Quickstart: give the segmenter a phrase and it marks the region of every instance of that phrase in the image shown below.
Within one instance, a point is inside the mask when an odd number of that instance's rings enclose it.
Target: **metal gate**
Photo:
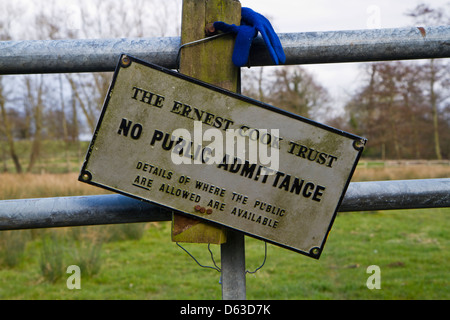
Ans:
[[[446,26],[435,27],[323,32],[291,33],[279,35],[286,54],[288,65],[416,59],[450,58],[450,27]],[[73,40],[25,41],[8,41],[0,42],[0,74],[60,73],[77,72],[96,72],[113,71],[122,52],[170,69],[177,69],[177,56],[180,45],[180,37],[164,38]],[[0,230],[129,223],[138,222],[167,221],[172,220],[172,213],[154,205],[120,195],[87,196],[10,200],[0,201]],[[339,211],[360,211],[425,208],[450,207],[450,179],[428,179],[424,180],[412,180],[351,183]],[[263,39],[259,37],[254,42],[250,58],[250,66],[264,66],[271,65],[271,60],[264,47]]]

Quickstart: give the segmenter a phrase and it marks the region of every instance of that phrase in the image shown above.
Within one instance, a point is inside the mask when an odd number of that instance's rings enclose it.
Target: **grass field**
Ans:
[[[247,299],[446,299],[450,299],[448,264],[450,260],[449,247],[449,209],[436,209],[367,213],[351,213],[339,214],[320,260],[315,260],[269,244],[266,265],[255,274],[247,274]],[[221,299],[220,274],[215,270],[201,268],[185,253],[170,240],[170,223],[145,224],[143,236],[139,239],[129,239],[103,242],[100,254],[101,264],[99,273],[91,276],[81,273],[81,290],[69,290],[65,283],[70,274],[64,274],[54,282],[45,279],[40,270],[40,262],[44,238],[41,233],[28,242],[20,263],[13,267],[2,266],[0,272],[0,299]],[[246,265],[249,270],[254,270],[262,263],[264,256],[264,246],[263,242],[246,237]],[[368,290],[366,284],[369,275],[366,268],[371,265],[378,265],[381,271],[381,289]],[[206,245],[184,244],[186,248],[204,265],[212,265]],[[78,247],[67,240],[63,245],[63,268],[79,263],[75,258]],[[92,234],[104,234],[106,226],[84,227],[83,231]],[[218,246],[212,246],[216,261],[220,266],[220,255]],[[60,229],[40,232],[67,232]],[[15,232],[32,233],[28,230]]]
[[[201,268],[171,240],[169,222],[108,226],[100,226],[0,232],[0,299],[221,299],[220,274],[215,270]],[[247,298],[283,300],[296,299],[450,299],[449,252],[450,208],[433,209],[340,213],[335,222],[320,260],[315,260],[276,246],[268,245],[267,262],[256,274],[247,274]],[[55,174],[20,174],[0,174],[0,199],[48,197],[105,193],[105,191],[77,182],[77,173]],[[353,181],[396,179],[450,177],[450,168],[446,166],[433,167],[381,168],[358,168]],[[246,265],[250,271],[260,266],[264,258],[264,242],[246,237]],[[81,265],[81,290],[69,290],[66,284],[69,275],[66,270],[69,265]],[[185,244],[186,248],[204,265],[213,265],[206,245]],[[366,283],[370,275],[366,269],[373,264],[380,268],[381,289],[368,290]],[[212,245],[215,261],[220,265],[220,247]]]

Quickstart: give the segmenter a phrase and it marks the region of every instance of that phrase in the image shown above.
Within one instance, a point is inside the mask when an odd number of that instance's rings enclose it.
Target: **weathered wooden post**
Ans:
[[[222,299],[245,299],[245,263],[244,234],[230,231],[226,232],[224,228],[215,227],[207,223],[174,214],[173,219],[173,241],[184,242],[221,244],[222,278]],[[234,92],[238,91],[240,73],[238,68],[234,66],[231,59],[234,45],[234,35],[226,35],[222,37],[183,48],[181,53],[180,72],[203,81],[207,82]],[[238,0],[183,0],[181,43],[184,44],[205,38],[205,29],[208,24],[217,21],[222,21],[239,25],[241,5]]]

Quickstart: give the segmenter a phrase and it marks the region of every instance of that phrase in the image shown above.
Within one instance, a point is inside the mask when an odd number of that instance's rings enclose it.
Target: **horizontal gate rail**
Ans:
[[[340,212],[359,211],[392,210],[403,209],[436,208],[450,207],[450,178],[445,179],[427,179],[405,180],[380,181],[362,182],[355,182],[350,184],[339,210]]]
[[[125,53],[158,65],[172,69],[177,68],[177,56],[180,44],[180,37],[169,37],[165,38],[40,40],[10,41],[0,41],[0,74],[60,73],[75,72],[91,72],[114,71],[120,54]],[[321,63],[356,62],[415,59],[446,58],[450,57],[450,26],[320,32],[288,33],[279,35],[286,54],[288,65]],[[0,230],[6,230],[106,224],[163,221],[171,220],[171,212],[146,202],[115,194],[107,195],[12,200],[0,200]],[[450,179],[361,182],[351,182],[338,211],[362,211],[402,209],[450,207]],[[251,66],[273,65],[261,37],[257,37],[253,44],[249,62]]]
[[[177,55],[180,44],[180,37],[167,37],[163,38],[80,39],[62,40],[0,41],[0,74],[58,73],[75,72],[92,72],[113,71],[117,63],[120,54],[124,53],[170,69],[177,69]],[[279,34],[287,58],[286,65],[322,63],[357,62],[391,60],[440,58],[450,57],[450,26],[437,26],[433,27],[421,27],[320,32],[289,33]],[[249,60],[251,66],[264,66],[273,64],[265,47],[260,35],[254,42]]]
[[[0,201],[0,230],[28,229],[91,225],[130,223],[143,222],[168,221],[172,219],[171,211],[166,210],[152,204],[125,196],[116,194],[106,195],[67,197],[9,200]],[[353,211],[366,211],[400,209],[450,207],[450,179],[425,179],[421,180],[410,180],[359,182],[350,183],[348,190],[339,209],[340,212]]]

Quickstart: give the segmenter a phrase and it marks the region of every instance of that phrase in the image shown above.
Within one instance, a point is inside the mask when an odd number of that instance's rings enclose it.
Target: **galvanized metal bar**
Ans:
[[[227,230],[227,242],[221,245],[221,273],[222,295],[223,300],[246,300],[245,253],[245,239],[244,234],[231,230]]]
[[[333,63],[415,59],[440,58],[450,57],[450,26],[439,26],[435,27],[422,27],[357,30],[281,34],[280,38],[287,57],[286,65],[307,64]],[[254,66],[270,65],[270,58],[261,38],[259,37],[252,46],[252,54],[250,58],[250,64]]]
[[[0,42],[0,74],[53,73],[76,72],[90,72],[113,71],[122,52],[155,64],[171,69],[177,68],[177,55],[180,44],[180,37],[168,37],[166,38],[79,39],[65,40],[5,41]],[[288,33],[278,34],[286,54],[288,65],[322,63],[357,62],[391,60],[438,58],[450,57],[450,26],[430,26],[432,27],[358,30],[321,32]],[[250,59],[250,66],[260,66],[273,65],[260,35],[253,43]]]
[[[161,221],[171,221],[172,217],[171,212],[149,203],[130,198],[125,196],[113,194],[114,195],[106,195],[50,198],[7,200],[0,201],[0,230],[43,228],[90,225]],[[339,210],[340,212],[425,208],[437,208],[450,207],[450,179],[426,179],[424,180],[408,180],[388,181],[356,182],[350,184]]]
[[[48,40],[14,41],[6,41],[0,42],[0,74],[56,73],[87,72],[95,72],[114,71],[120,55],[124,53],[171,69],[175,68],[178,48],[180,44],[180,38],[166,37],[168,38],[94,39]]]
[[[406,209],[433,208],[450,207],[450,179],[423,179],[421,180],[405,180],[385,181],[359,182],[351,183],[346,193],[343,201],[340,207],[339,211],[362,211],[385,210]]]
[[[10,200],[0,201],[0,230],[44,228],[91,225],[110,224],[157,221],[167,221],[171,220],[172,213],[164,210],[157,206],[121,195],[106,195],[66,197]]]

